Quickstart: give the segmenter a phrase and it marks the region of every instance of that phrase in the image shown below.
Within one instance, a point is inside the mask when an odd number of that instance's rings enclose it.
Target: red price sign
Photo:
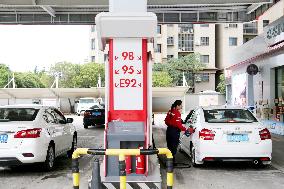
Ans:
[[[114,98],[120,100],[115,100],[114,106],[118,109],[129,109],[129,103],[131,103],[132,109],[138,110],[143,108],[143,74],[142,51],[142,39],[113,39],[113,80],[114,94]],[[121,99],[127,99],[127,103],[122,104],[123,100]],[[133,103],[132,105],[131,99],[133,99]]]

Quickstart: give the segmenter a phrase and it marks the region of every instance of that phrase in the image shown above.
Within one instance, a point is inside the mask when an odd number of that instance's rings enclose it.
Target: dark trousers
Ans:
[[[174,158],[174,162],[175,160],[175,155],[177,152],[177,148],[179,144],[180,132],[180,130],[179,129],[174,127],[168,126],[166,132],[166,136],[167,146],[168,148],[171,152]]]

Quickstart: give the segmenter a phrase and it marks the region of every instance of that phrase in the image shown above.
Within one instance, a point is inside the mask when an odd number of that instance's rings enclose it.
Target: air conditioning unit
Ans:
[[[225,28],[229,28],[229,24],[225,24],[224,28],[225,26]]]
[[[193,28],[192,28],[189,30],[191,34],[192,32],[193,34]]]

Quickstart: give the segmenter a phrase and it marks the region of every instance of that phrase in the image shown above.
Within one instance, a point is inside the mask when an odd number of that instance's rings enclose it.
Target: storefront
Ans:
[[[265,28],[264,33],[258,36],[241,46],[237,48],[230,54],[229,59],[230,66],[226,69],[225,73],[227,88],[227,98],[228,104],[242,106],[253,107],[256,114],[270,129],[274,133],[284,135],[284,54],[284,16],[283,16]]]

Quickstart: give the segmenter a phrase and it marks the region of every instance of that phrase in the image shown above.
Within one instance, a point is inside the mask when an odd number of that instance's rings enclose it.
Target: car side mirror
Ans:
[[[67,118],[66,124],[67,123],[73,123],[73,118]]]
[[[61,124],[65,124],[67,123],[63,120],[59,120],[59,123]]]

